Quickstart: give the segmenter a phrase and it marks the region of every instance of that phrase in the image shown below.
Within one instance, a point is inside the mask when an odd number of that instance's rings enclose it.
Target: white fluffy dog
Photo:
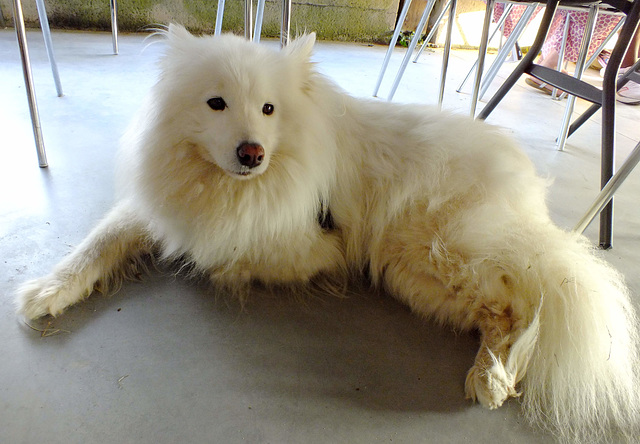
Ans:
[[[353,271],[364,273],[418,313],[462,329],[479,329],[481,348],[466,380],[466,395],[489,408],[498,408],[507,398],[521,395],[525,415],[565,440],[637,439],[639,411],[638,338],[636,318],[620,275],[595,255],[582,237],[562,231],[551,223],[545,203],[545,181],[537,176],[531,163],[513,142],[486,124],[432,110],[352,98],[314,70],[310,58],[315,36],[305,35],[280,52],[233,36],[195,37],[177,25],[167,31],[168,49],[161,63],[161,76],[123,142],[122,197],[106,218],[50,275],[26,284],[19,290],[19,311],[29,318],[58,314],[97,288],[119,280],[147,253],[158,250],[164,259],[182,257],[215,282],[235,287],[257,281],[267,284],[302,284],[318,276],[345,277]]]

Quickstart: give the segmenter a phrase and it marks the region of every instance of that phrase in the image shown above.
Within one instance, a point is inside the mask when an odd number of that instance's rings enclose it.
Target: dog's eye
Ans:
[[[268,115],[266,116],[273,114],[274,110],[274,105],[270,103],[265,103],[263,106],[262,110],[263,114]]]
[[[210,99],[207,101],[208,106],[213,110],[217,111],[221,111],[225,109],[227,105],[223,98],[219,97],[215,97]]]

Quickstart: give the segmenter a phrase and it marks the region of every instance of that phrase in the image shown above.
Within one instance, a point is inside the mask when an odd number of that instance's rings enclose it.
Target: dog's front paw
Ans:
[[[507,372],[503,365],[499,362],[495,362],[490,368],[482,368],[477,364],[472,367],[467,376],[465,386],[465,390],[467,398],[477,401],[485,407],[491,409],[495,409],[499,407],[510,397],[517,397],[520,395],[515,389],[515,378]]]
[[[67,288],[59,280],[52,276],[47,276],[42,278],[30,281],[22,285],[18,290],[17,303],[17,311],[29,319],[35,319],[47,315],[55,316],[61,314],[65,308],[80,299],[78,295],[74,294]]]

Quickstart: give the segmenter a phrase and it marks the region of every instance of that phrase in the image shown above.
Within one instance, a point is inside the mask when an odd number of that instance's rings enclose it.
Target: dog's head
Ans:
[[[309,60],[315,37],[313,33],[296,40],[281,52],[267,45],[251,43],[242,38],[230,35],[195,37],[180,26],[171,25],[167,31],[168,49],[161,63],[161,76],[155,91],[162,102],[161,109],[171,120],[171,127],[177,129],[183,138],[193,143],[202,157],[236,179],[248,179],[264,173],[278,150],[283,131],[291,119],[285,119],[285,115],[301,111],[295,109],[295,96],[305,90],[304,80],[310,71]]]

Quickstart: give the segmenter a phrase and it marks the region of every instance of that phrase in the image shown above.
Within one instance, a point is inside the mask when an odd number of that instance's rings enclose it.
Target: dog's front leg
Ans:
[[[58,315],[66,308],[88,296],[98,285],[105,288],[112,284],[117,284],[126,273],[125,269],[133,259],[135,268],[141,256],[150,251],[151,241],[145,224],[141,222],[135,212],[127,203],[123,202],[113,208],[105,218],[74,251],[55,267],[49,275],[26,283],[19,288],[17,301],[18,311],[28,318],[33,319],[46,315]]]

